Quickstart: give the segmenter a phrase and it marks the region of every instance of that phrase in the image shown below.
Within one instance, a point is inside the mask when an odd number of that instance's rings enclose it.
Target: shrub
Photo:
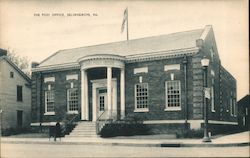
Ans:
[[[196,130],[192,129],[190,131],[190,129],[188,130],[181,130],[177,132],[176,133],[176,137],[179,138],[202,138],[203,136],[203,130],[201,129]]]
[[[2,129],[2,134],[3,136],[7,136],[14,135],[22,133],[29,133],[31,130],[28,128],[9,128],[5,129]]]
[[[103,128],[100,133],[101,137],[106,137],[123,136],[142,135],[144,135],[148,134],[149,129],[143,124],[141,123],[130,123],[124,122],[122,123],[114,123],[106,124]]]

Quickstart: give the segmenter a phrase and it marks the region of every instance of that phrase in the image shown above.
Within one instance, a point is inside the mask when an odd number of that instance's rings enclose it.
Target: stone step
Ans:
[[[95,133],[96,135],[96,131],[76,131],[69,133],[72,134],[80,134],[91,133]]]
[[[71,132],[83,132],[81,133],[91,131],[92,132],[96,132],[96,130],[94,129],[76,129],[73,131]]]
[[[91,128],[89,129],[96,128],[96,126],[79,126],[81,127],[78,126],[74,128],[77,129],[86,129]]]
[[[94,136],[98,136],[95,134],[84,134],[82,135],[69,135],[69,137],[83,137]]]
[[[65,136],[67,138],[74,138],[77,137],[75,138],[85,137],[83,138],[90,137],[98,137],[98,135],[96,133],[96,123],[94,122],[88,122],[82,121],[84,122],[78,122],[76,126],[72,131],[70,134]]]
[[[96,125],[79,125],[74,128],[86,128],[90,127],[91,128],[96,127]]]
[[[100,136],[97,135],[85,135],[81,136],[83,135],[79,136],[71,136],[67,135],[67,136],[64,137],[67,138],[96,138]]]

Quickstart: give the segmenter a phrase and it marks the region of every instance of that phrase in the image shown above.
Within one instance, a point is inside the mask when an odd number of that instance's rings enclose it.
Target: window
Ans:
[[[214,87],[212,85],[211,90],[211,111],[214,112],[215,112],[215,108],[214,101],[215,103],[214,96]]]
[[[233,115],[233,110],[234,112],[233,105],[233,101],[231,97],[230,100],[230,113],[232,117]]]
[[[141,110],[149,111],[148,110],[148,84],[146,83],[139,83],[141,84],[136,84],[135,87],[135,109],[140,111]]]
[[[171,110],[180,110],[181,108],[181,104],[180,91],[181,93],[180,81],[167,81],[165,87],[166,85],[166,109],[165,109],[166,111]]]
[[[19,86],[18,84],[17,89],[17,101],[23,101],[22,87],[23,86]]]
[[[104,111],[105,105],[105,96],[100,96],[99,99],[99,105],[100,103],[99,111]]]
[[[14,72],[11,71],[10,74],[10,78],[14,78]]]
[[[214,60],[214,53],[213,46],[210,50],[211,60],[212,63]]]
[[[237,116],[236,107],[236,99],[234,97],[233,102],[234,114],[235,118]]]
[[[47,90],[49,91],[45,91],[45,113],[50,114],[54,114],[55,109],[54,106],[54,91],[52,90]]]
[[[67,93],[68,109],[69,112],[78,112],[78,90],[76,89],[68,89]]]

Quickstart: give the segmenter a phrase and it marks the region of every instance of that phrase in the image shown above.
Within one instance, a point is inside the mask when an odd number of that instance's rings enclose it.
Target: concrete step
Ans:
[[[72,131],[70,134],[65,136],[67,138],[74,138],[77,137],[75,138],[85,137],[83,138],[90,137],[98,137],[98,135],[96,133],[96,123],[94,122],[88,122],[82,121],[84,122],[78,122],[76,126]]]
[[[76,136],[71,136],[68,135],[64,137],[67,138],[80,138],[78,139],[83,138],[98,138],[100,136],[96,135],[90,135]]]
[[[69,134],[77,134],[75,135],[79,134],[79,135],[83,134],[87,134],[91,133],[92,134],[96,134],[96,131],[83,131],[85,132],[80,131],[78,132],[77,130],[76,132],[72,132]]]
[[[96,132],[96,130],[95,129],[89,130],[91,129],[83,129],[79,130],[80,129],[72,131],[75,133],[75,132],[78,133],[91,132]]]
[[[75,129],[93,129],[97,127],[95,126],[87,126],[83,127],[75,127]]]

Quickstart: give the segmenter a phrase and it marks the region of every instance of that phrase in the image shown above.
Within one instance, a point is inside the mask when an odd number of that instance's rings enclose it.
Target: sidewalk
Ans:
[[[211,143],[204,143],[203,144],[202,139],[168,139],[160,138],[156,139],[155,137],[153,140],[151,135],[142,137],[141,136],[137,138],[135,137],[129,138],[131,137],[115,138],[102,138],[98,137],[94,138],[64,138],[58,139],[55,143],[53,138],[50,139],[46,138],[20,138],[2,137],[1,139],[1,143],[11,143],[20,144],[24,143],[31,144],[70,144],[75,145],[79,144],[84,145],[109,145],[114,146],[118,145],[123,146],[133,146],[156,147],[218,147],[241,146],[248,146],[250,145],[249,136],[250,132],[248,131],[249,132],[245,132],[224,136],[217,138],[213,138]]]

